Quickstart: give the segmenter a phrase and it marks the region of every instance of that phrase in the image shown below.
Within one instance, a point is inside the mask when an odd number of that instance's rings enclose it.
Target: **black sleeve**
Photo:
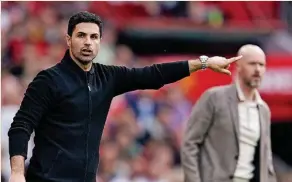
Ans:
[[[175,62],[166,63],[158,64],[153,64],[153,65],[141,68],[130,68],[119,66],[113,66],[115,81],[115,95],[118,95],[127,92],[135,90],[152,89],[158,89],[167,84],[175,82],[190,75],[188,61],[179,61]]]
[[[27,149],[28,143],[30,136],[33,131],[38,125],[43,115],[48,111],[49,107],[53,102],[54,98],[54,87],[49,75],[46,71],[41,71],[28,86],[21,104],[19,109],[14,118],[8,133],[9,139],[9,149],[10,157],[17,155],[21,155],[27,158]]]

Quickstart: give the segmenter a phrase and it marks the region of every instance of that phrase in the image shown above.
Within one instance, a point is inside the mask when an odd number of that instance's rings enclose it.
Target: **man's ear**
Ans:
[[[71,35],[70,37],[67,33],[66,38],[67,46],[70,47],[71,47]]]

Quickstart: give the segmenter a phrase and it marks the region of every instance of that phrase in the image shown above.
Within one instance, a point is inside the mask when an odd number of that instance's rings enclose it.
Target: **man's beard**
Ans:
[[[91,60],[83,60],[77,57],[73,54],[73,55],[79,63],[80,63],[85,66],[91,63],[93,59]]]
[[[255,89],[253,88],[258,88],[260,85],[261,81],[249,80],[251,81],[245,80],[245,84],[249,87]]]
[[[72,54],[76,60],[80,63],[85,66],[93,62],[93,60],[96,56],[95,55],[92,59],[88,60],[89,59],[85,60],[80,58],[82,56],[77,56],[75,53],[75,51],[73,51],[74,49],[74,47],[71,48],[72,52]],[[81,55],[81,51],[80,54]]]

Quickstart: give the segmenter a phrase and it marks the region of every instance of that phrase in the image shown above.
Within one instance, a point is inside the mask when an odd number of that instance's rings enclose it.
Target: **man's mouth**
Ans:
[[[82,49],[82,54],[86,55],[90,55],[92,52],[92,50],[90,49]]]
[[[253,75],[253,78],[259,79],[262,78],[258,75]]]

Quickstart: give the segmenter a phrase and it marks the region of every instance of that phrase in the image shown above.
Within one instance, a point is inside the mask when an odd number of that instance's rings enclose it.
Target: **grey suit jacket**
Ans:
[[[231,182],[235,171],[239,154],[239,140],[238,105],[239,101],[235,84],[215,87],[206,91],[197,102],[193,109],[185,131],[181,153],[182,162],[184,173],[185,182]],[[272,158],[270,138],[270,110],[266,104],[259,106],[261,133],[259,151],[260,149],[260,176],[261,182],[275,182],[276,179],[272,163]]]

